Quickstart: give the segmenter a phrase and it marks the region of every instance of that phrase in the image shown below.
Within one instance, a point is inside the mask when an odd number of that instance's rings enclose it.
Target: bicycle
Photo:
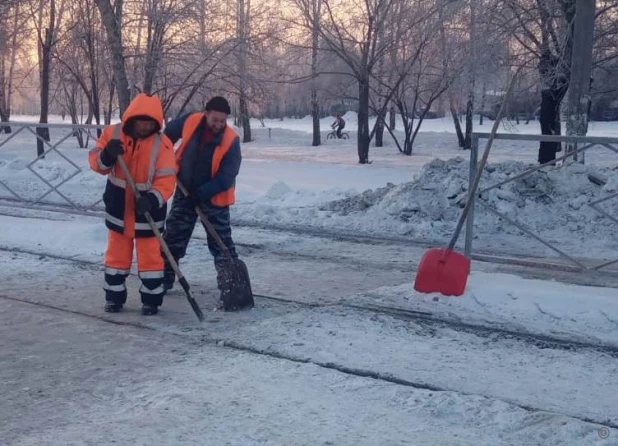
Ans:
[[[337,139],[337,132],[334,130],[327,134],[327,139]],[[349,133],[345,131],[342,131],[341,134],[341,139],[349,139]]]

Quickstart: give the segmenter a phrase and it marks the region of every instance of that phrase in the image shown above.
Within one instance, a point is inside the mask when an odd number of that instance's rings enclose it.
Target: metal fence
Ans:
[[[102,129],[104,125],[44,124],[18,122],[0,123],[0,165],[9,162],[19,162],[18,166],[13,169],[3,166],[0,176],[0,199],[20,205],[37,205],[43,208],[47,205],[64,208],[75,213],[90,213],[100,211],[105,178],[91,171],[87,162],[88,147],[92,147],[97,137],[97,130]],[[529,259],[505,258],[510,263],[521,262],[528,266],[551,267],[574,271],[598,271],[617,264],[618,260],[591,262],[566,253],[559,243],[552,242],[494,207],[482,198],[485,193],[526,177],[555,163],[559,163],[596,147],[603,147],[618,155],[618,138],[549,136],[541,135],[497,134],[496,140],[526,141],[535,142],[545,141],[577,144],[575,151],[558,157],[554,162],[528,168],[513,177],[482,188],[472,199],[473,205],[466,223],[465,252],[469,258],[500,263],[505,257],[475,251],[473,241],[475,237],[475,208],[482,207],[552,251],[564,262],[553,264],[548,263],[546,259],[536,262]],[[469,167],[470,181],[476,175],[479,153],[479,142],[488,138],[489,133],[474,133]],[[617,192],[590,201],[586,205],[606,218],[609,224],[616,224],[618,233],[618,218],[603,210],[599,205],[618,196]],[[50,134],[50,141],[45,140],[36,129],[47,129]],[[37,157],[37,141],[42,141],[45,147],[44,153]],[[48,169],[54,164],[68,163],[49,175]],[[3,130],[10,125],[11,133],[7,134]],[[25,157],[24,151],[30,151]]]
[[[601,261],[567,254],[559,243],[549,241],[536,231],[501,212],[485,200],[482,196],[492,190],[500,188],[505,185],[525,178],[543,169],[566,164],[571,160],[578,160],[583,163],[585,153],[593,148],[604,148],[618,155],[618,138],[600,137],[583,137],[517,134],[497,134],[494,139],[502,140],[539,142],[543,141],[565,143],[575,148],[550,162],[540,165],[534,165],[507,179],[487,186],[478,190],[475,196],[469,197],[473,202],[466,224],[465,247],[465,253],[468,257],[484,261],[518,263],[518,259],[522,265],[558,269],[569,271],[585,272],[589,271],[617,273],[618,271],[601,270],[618,263],[618,259]],[[487,210],[501,219],[507,224],[512,226],[555,253],[562,262],[535,261],[529,258],[525,260],[496,255],[479,254],[474,252],[473,241],[475,237],[475,209],[478,205]],[[490,133],[473,133],[470,159],[470,186],[478,170],[479,148],[479,142],[490,137]],[[618,234],[618,219],[599,207],[600,204],[618,196],[618,191],[590,201],[585,205],[607,218],[609,223],[617,225],[616,229]]]
[[[23,151],[31,151],[33,160],[13,170],[22,171],[26,169],[32,177],[26,178],[20,173],[19,180],[10,185],[6,177],[10,177],[11,169],[5,169],[5,174],[0,177],[0,192],[4,191],[0,197],[9,200],[32,204],[50,204],[64,206],[81,211],[94,209],[101,201],[100,196],[93,197],[91,202],[84,202],[83,195],[79,194],[81,200],[72,197],[62,189],[77,177],[86,173],[90,175],[85,162],[88,146],[92,146],[97,137],[97,130],[104,128],[104,125],[64,124],[45,124],[16,122],[0,123],[0,154],[8,155],[9,160],[14,154],[14,162],[18,159],[31,159],[23,156]],[[50,155],[70,165],[69,172],[63,172],[54,178],[47,178],[38,169]],[[38,156],[37,149],[38,140],[42,142],[44,149],[43,153]],[[50,136],[49,142],[41,135],[47,132]],[[13,151],[9,152],[9,144],[12,140],[15,144],[11,146]],[[49,197],[53,194],[61,198],[54,200]],[[6,133],[7,128],[11,129],[10,133]]]

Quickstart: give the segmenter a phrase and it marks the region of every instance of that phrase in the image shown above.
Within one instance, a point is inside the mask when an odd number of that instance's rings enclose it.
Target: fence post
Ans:
[[[473,133],[472,136],[470,156],[469,181],[468,194],[468,200],[473,200],[466,219],[466,229],[464,253],[469,259],[472,252],[472,242],[474,234],[473,228],[474,220],[474,210],[476,197],[470,194],[470,191],[476,175],[478,166],[478,158],[479,138],[477,134]]]

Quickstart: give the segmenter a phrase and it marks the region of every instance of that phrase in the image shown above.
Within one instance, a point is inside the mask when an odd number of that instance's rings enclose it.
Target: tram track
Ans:
[[[590,351],[618,358],[618,345],[604,343],[570,339],[514,329],[502,324],[481,324],[469,322],[454,317],[422,311],[418,311],[391,306],[371,304],[358,304],[343,300],[331,302],[318,302],[307,300],[302,300],[260,293],[254,291],[254,296],[258,299],[262,299],[284,305],[292,305],[309,308],[340,308],[372,314],[378,314],[416,323],[427,329],[447,328],[464,333],[471,334],[495,342],[501,340],[515,341],[523,343],[530,347],[542,349],[550,349],[575,352],[580,351]],[[35,256],[42,260],[48,258],[73,263],[82,267],[95,270],[102,270],[100,263],[76,258],[72,256],[56,255],[23,249],[0,246],[0,251]],[[203,292],[199,286],[191,286],[195,293]]]

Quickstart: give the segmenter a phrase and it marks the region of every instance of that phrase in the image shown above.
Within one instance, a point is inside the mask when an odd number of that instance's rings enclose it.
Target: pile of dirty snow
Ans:
[[[469,184],[469,161],[459,157],[444,161],[437,159],[425,165],[419,176],[414,181],[396,185],[388,184],[384,187],[346,196],[338,200],[325,202],[317,207],[271,208],[256,215],[240,215],[241,219],[255,217],[261,220],[353,230],[365,233],[403,235],[431,240],[448,240],[465,205]],[[589,207],[588,203],[618,191],[618,169],[592,167],[575,163],[562,167],[547,167],[483,193],[482,200],[510,219],[515,220],[543,238],[577,250],[575,254],[586,256],[587,251],[606,254],[618,249],[618,225]],[[478,203],[474,214],[476,246],[502,246],[514,243],[512,237],[521,237],[524,233]],[[487,165],[481,179],[480,190],[515,177],[532,166],[515,160]],[[600,205],[609,214],[618,217],[618,197]],[[279,187],[277,197],[285,199],[286,192]],[[517,247],[525,250],[527,246],[516,242]],[[542,246],[527,236],[537,246]]]

